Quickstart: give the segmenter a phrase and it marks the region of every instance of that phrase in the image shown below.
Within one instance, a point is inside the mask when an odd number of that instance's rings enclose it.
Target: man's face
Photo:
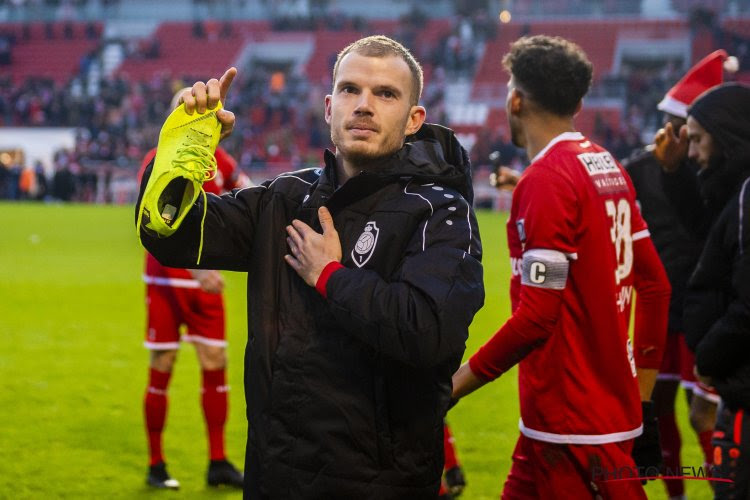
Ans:
[[[354,165],[361,165],[392,154],[402,147],[405,136],[416,132],[424,121],[424,108],[411,105],[412,77],[407,63],[397,56],[369,57],[350,52],[340,61],[332,94],[325,97],[325,118],[331,129],[331,138],[339,156]]]
[[[521,120],[519,118],[522,95],[521,91],[517,89],[514,77],[511,77],[507,85],[508,91],[506,99],[506,113],[511,135],[511,140],[514,145],[521,148],[525,148],[524,138]]]
[[[687,117],[687,127],[689,143],[688,157],[696,162],[702,170],[709,166],[711,157],[716,154],[716,150],[712,136],[706,131],[700,123],[691,116]]]

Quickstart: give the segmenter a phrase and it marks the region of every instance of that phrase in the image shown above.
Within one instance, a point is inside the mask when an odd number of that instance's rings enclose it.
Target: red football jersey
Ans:
[[[237,167],[236,161],[220,147],[217,147],[214,155],[217,161],[217,171],[214,179],[204,183],[203,187],[206,192],[219,195],[238,187],[242,187],[243,177]],[[147,251],[145,271],[143,278],[146,283],[151,284],[173,286],[183,288],[199,288],[198,281],[193,279],[191,273],[185,269],[164,267],[152,256]],[[156,147],[145,154],[138,176],[139,183],[143,173],[156,154]]]
[[[524,298],[530,301],[551,290],[561,296],[560,307],[548,338],[519,362],[519,384],[522,433],[530,438],[551,442],[577,444],[599,444],[632,439],[641,433],[641,407],[634,359],[628,331],[633,283],[633,241],[649,237],[648,229],[637,207],[630,180],[611,154],[578,133],[568,132],[553,139],[535,158],[523,174],[514,192],[507,232],[513,273],[511,283],[512,308],[516,312]]]

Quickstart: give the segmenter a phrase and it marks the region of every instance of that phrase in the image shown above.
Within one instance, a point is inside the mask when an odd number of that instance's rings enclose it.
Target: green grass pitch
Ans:
[[[132,207],[20,204],[1,203],[3,221],[0,233],[0,456],[0,498],[123,498],[160,497],[207,498],[240,497],[240,492],[208,489],[205,484],[207,453],[199,399],[199,369],[191,346],[182,347],[170,388],[170,402],[164,448],[171,472],[183,485],[179,492],[149,491],[145,485],[147,455],[142,412],[142,398],[147,375],[147,352],[142,345],[145,318],[142,251],[135,237]],[[469,484],[462,499],[498,499],[518,432],[518,408],[515,370],[461,402],[448,416]],[[509,313],[508,284],[509,265],[505,239],[505,214],[482,212],[478,215],[484,248],[486,303],[475,319],[467,347],[468,357],[500,326]],[[226,304],[228,313],[230,415],[227,427],[228,458],[242,466],[246,431],[242,385],[242,360],[246,330],[244,276],[227,272]],[[683,437],[683,464],[699,466],[702,462],[695,436],[688,430],[687,411],[680,395],[678,410]],[[708,486],[703,480],[687,483],[689,498],[712,498]],[[666,498],[662,484],[651,482],[648,487],[649,498]]]

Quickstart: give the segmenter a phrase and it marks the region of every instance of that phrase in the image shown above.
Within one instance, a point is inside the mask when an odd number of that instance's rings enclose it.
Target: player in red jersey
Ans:
[[[178,269],[163,266],[151,255],[147,253],[144,280],[147,286],[146,300],[148,321],[145,345],[151,352],[149,379],[144,401],[144,410],[149,446],[150,460],[147,483],[153,487],[179,489],[179,483],[168,474],[162,449],[162,438],[167,412],[167,389],[181,339],[194,344],[202,371],[201,401],[207,429],[210,461],[207,476],[208,485],[215,486],[223,484],[239,488],[243,486],[243,476],[226,458],[224,446],[224,429],[228,408],[228,386],[226,382],[226,356],[225,319],[222,293],[224,282],[219,271]],[[206,192],[218,195],[236,188],[250,185],[249,179],[237,169],[235,160],[220,147],[215,153],[217,172],[215,178],[203,185]],[[156,148],[145,155],[138,178],[156,155]],[[175,95],[170,110],[175,108],[183,89]],[[187,332],[180,336],[181,325],[187,326]]]
[[[644,431],[641,401],[648,401],[661,360],[665,337],[670,290],[666,274],[650,239],[648,229],[637,208],[630,179],[611,154],[574,130],[573,120],[591,83],[592,65],[578,46],[558,37],[537,36],[520,38],[502,61],[511,74],[506,105],[513,143],[526,149],[532,161],[516,185],[507,230],[512,267],[511,292],[513,314],[500,330],[454,374],[454,398],[465,396],[519,363],[520,435],[502,497],[507,498],[645,498],[631,454],[634,439]],[[633,288],[638,292],[633,345],[627,336]],[[635,474],[635,480],[610,481],[622,475]]]

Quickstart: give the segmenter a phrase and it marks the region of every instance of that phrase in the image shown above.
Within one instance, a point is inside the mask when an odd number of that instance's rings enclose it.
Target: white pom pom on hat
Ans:
[[[737,57],[733,56],[728,56],[723,63],[724,70],[730,73],[736,73],[739,69],[739,62]]]

